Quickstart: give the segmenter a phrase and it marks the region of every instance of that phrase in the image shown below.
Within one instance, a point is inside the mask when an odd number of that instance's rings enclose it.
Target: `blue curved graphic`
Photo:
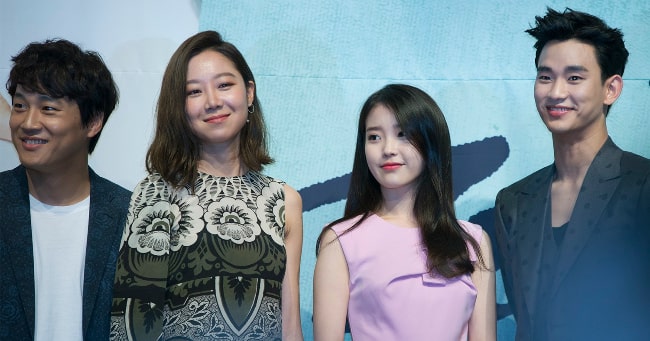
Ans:
[[[482,140],[452,147],[453,179],[454,199],[456,199],[474,184],[478,183],[492,174],[502,165],[509,155],[509,148],[506,140],[503,136],[487,137]],[[324,205],[346,199],[351,173],[329,179],[323,182],[314,184],[299,190],[303,201],[303,211],[306,212]]]

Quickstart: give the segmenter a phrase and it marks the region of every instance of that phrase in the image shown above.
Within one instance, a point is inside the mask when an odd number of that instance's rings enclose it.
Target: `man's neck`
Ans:
[[[588,170],[595,156],[607,140],[608,137],[606,129],[602,131],[598,131],[593,134],[589,134],[587,138],[582,138],[573,134],[568,134],[564,136],[553,135],[554,154],[556,170],[556,176],[552,184],[551,190],[552,212],[551,211],[552,226],[557,227],[561,226],[570,220],[577,199]]]
[[[43,203],[54,206],[68,206],[79,202],[90,196],[90,188],[89,169],[86,164],[85,167],[68,168],[66,171],[48,172],[43,172],[31,169],[26,170],[29,189],[29,193],[38,200]]]
[[[588,169],[596,155],[608,138],[607,129],[590,135],[585,137],[561,136],[553,136],[554,158],[557,174],[556,179],[562,181],[569,181],[582,183]]]

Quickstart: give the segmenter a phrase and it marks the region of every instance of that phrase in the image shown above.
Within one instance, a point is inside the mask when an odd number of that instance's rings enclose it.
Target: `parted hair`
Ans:
[[[207,50],[218,52],[231,61],[242,76],[245,84],[255,83],[253,73],[240,52],[234,45],[223,40],[220,34],[214,31],[202,31],[184,41],[173,54],[164,73],[156,111],[157,118],[154,137],[146,156],[146,167],[149,173],[157,172],[168,182],[176,188],[194,184],[198,176],[197,170],[200,153],[200,142],[191,129],[185,112],[187,71],[189,62],[193,57]],[[248,115],[249,123],[245,124],[240,133],[240,143],[239,150],[242,161],[249,170],[261,171],[264,166],[273,162],[268,152],[267,132],[256,90],[252,104],[253,108]]]
[[[13,63],[6,85],[9,94],[13,97],[19,84],[28,91],[44,94],[54,98],[66,98],[75,102],[79,108],[83,127],[88,127],[89,123],[99,119],[105,124],[118,103],[119,92],[111,74],[100,55],[93,51],[84,51],[77,45],[65,39],[52,39],[41,42],[32,42],[11,59]],[[88,154],[92,154],[101,134],[101,130],[89,140]]]
[[[372,109],[379,105],[383,105],[393,112],[397,122],[408,141],[417,149],[424,162],[423,170],[416,181],[417,185],[413,209],[421,234],[421,238],[427,251],[427,268],[449,278],[465,274],[471,274],[474,270],[474,265],[470,259],[467,242],[472,246],[482,265],[484,263],[480,253],[478,244],[459,224],[455,215],[452,186],[451,143],[447,124],[443,114],[435,101],[423,91],[415,87],[401,84],[389,84],[371,95],[363,105],[359,119],[355,154],[349,189],[343,217],[326,226],[317,241],[319,246],[324,231],[341,222],[360,216],[362,217],[343,234],[350,232],[360,225],[366,218],[381,207],[383,200],[380,185],[369,170],[365,152],[366,120]]]

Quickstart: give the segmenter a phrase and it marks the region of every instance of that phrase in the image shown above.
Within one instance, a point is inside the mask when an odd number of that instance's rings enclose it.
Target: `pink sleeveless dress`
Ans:
[[[359,218],[354,218],[331,227],[339,237],[348,266],[350,282],[350,296],[348,308],[348,317],[352,336],[355,341],[374,340],[467,340],[469,320],[474,307],[477,291],[468,274],[450,279],[439,276],[431,276],[426,269],[426,254],[421,242],[419,229],[398,227],[375,215],[370,215],[360,226],[346,234],[340,235]],[[482,228],[478,225],[459,220],[460,225],[480,244],[482,236]],[[468,245],[471,260],[476,261],[477,257],[472,247]]]

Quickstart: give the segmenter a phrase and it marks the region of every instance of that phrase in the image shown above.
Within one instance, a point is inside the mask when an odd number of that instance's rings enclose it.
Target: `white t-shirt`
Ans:
[[[77,204],[66,206],[50,206],[39,201],[30,195],[30,202],[34,263],[35,295],[35,340],[83,340],[82,324],[83,286],[86,245],[88,230],[90,196]]]

